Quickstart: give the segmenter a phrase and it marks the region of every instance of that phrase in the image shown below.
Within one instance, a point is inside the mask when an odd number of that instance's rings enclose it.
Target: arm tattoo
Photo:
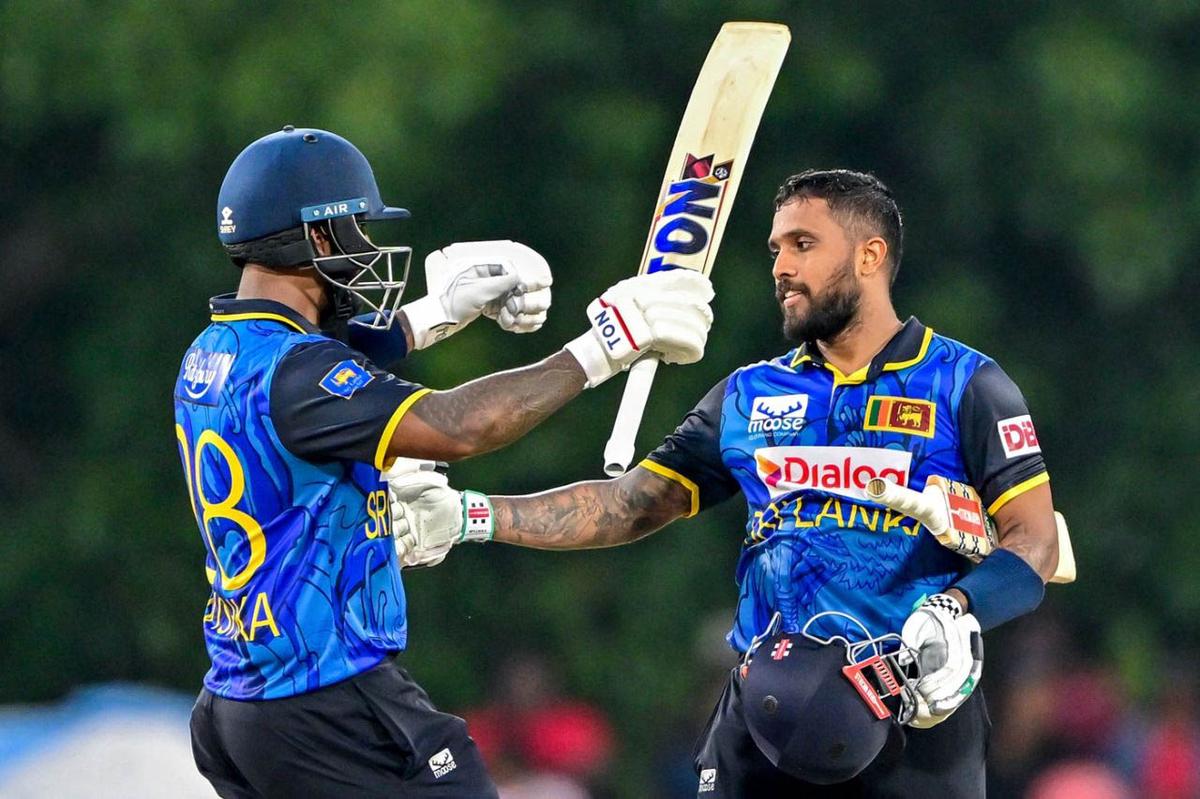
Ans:
[[[562,351],[534,365],[489,375],[447,391],[434,392],[413,406],[412,413],[448,438],[468,444],[472,456],[505,446],[518,439],[581,392],[584,385],[584,374],[572,355]]]
[[[640,467],[614,480],[582,482],[533,495],[492,498],[496,515],[495,540],[529,547],[549,549],[575,549],[609,547],[631,542],[647,535],[686,513],[690,507],[690,494],[680,485]]]

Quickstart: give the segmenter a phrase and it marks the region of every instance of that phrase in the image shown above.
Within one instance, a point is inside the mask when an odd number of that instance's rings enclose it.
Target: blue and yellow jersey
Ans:
[[[839,610],[860,619],[874,635],[899,631],[911,610],[927,596],[946,589],[967,571],[970,562],[943,547],[915,521],[865,499],[866,482],[877,475],[920,491],[930,475],[941,475],[976,486],[993,514],[1012,498],[1048,480],[1029,411],[1019,390],[994,361],[958,342],[938,335],[914,318],[909,320],[867,367],[846,376],[824,361],[817,346],[809,343],[778,358],[741,368],[717,385],[641,466],[685,485],[693,496],[692,514],[742,491],[749,506],[746,533],[736,575],[740,595],[730,643],[741,652],[779,611],[786,631],[799,631],[814,614]],[[823,616],[817,634],[863,638],[858,629]]]
[[[269,301],[215,298],[211,322],[186,352],[174,391],[176,436],[190,498],[206,552],[205,574],[212,590],[204,614],[204,633],[212,664],[204,683],[215,695],[242,700],[272,699],[311,691],[368,670],[407,642],[405,597],[392,540],[387,487],[380,474],[388,441],[405,411],[427,391],[378,369],[361,353],[332,339],[287,306]]]

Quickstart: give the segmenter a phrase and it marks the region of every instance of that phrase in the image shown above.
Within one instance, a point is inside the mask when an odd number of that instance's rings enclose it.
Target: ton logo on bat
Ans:
[[[649,261],[647,272],[653,272],[674,268],[680,265],[669,260],[671,255],[692,255],[702,252],[707,247],[716,215],[720,207],[725,182],[732,173],[732,160],[713,167],[714,155],[710,154],[702,158],[688,154],[680,180],[671,183],[656,221],[652,247],[658,254]]]

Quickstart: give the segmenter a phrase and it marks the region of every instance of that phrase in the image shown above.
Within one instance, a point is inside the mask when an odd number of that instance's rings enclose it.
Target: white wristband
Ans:
[[[494,534],[494,512],[492,504],[488,496],[479,492],[464,490],[462,494],[462,499],[464,519],[462,536],[460,541],[479,542],[490,541]]]
[[[431,295],[427,295],[402,306],[401,309],[407,316],[413,337],[413,350],[419,350],[428,347],[452,334],[458,328],[448,316],[438,297]]]
[[[601,384],[613,376],[619,371],[608,357],[603,346],[597,339],[594,333],[590,330],[563,346],[577,361],[583,369],[587,380],[586,387],[593,388]]]

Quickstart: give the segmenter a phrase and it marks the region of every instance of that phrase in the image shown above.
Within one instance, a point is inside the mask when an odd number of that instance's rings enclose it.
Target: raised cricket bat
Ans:
[[[637,274],[676,268],[694,269],[707,275],[711,270],[746,163],[755,133],[790,41],[790,33],[786,25],[755,22],[731,22],[723,25],[711,48],[698,77],[679,128],[655,206],[653,218]],[[631,367],[618,413],[604,453],[606,475],[623,475],[633,457],[636,437],[659,360],[645,356]]]
[[[865,491],[867,498],[915,519],[927,528],[938,541],[948,548],[978,563],[999,546],[994,521],[986,512],[979,494],[970,485],[939,476],[931,476],[922,493],[880,478],[874,478],[868,481]],[[1050,582],[1060,584],[1072,583],[1076,578],[1076,566],[1066,521],[1062,514],[1055,510],[1058,540],[1059,558],[1057,568]]]

